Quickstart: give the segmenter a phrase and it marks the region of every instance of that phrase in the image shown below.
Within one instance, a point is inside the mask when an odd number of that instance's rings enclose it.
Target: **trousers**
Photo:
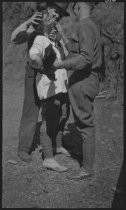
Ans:
[[[40,142],[42,145],[44,158],[52,158],[53,156],[53,147],[61,147],[62,145],[62,140],[64,128],[67,121],[69,117],[70,111],[70,107],[67,93],[60,93],[58,94],[53,96],[42,101],[42,110],[43,122],[40,131]]]
[[[18,151],[21,151],[30,152],[31,147],[33,140],[34,135],[35,133],[36,125],[38,118],[40,106],[40,101],[37,95],[36,85],[35,81],[36,75],[37,73],[31,69],[31,68],[27,62],[27,64],[25,68],[26,72],[25,73],[24,94],[24,99],[23,106],[22,115],[20,123],[19,132],[19,136]]]
[[[95,155],[95,134],[94,113],[94,100],[99,91],[99,80],[97,74],[93,74],[88,72],[76,71],[69,78],[69,86],[68,90],[69,98],[72,109],[75,122],[77,129],[81,135],[83,152],[83,161],[82,165],[86,170],[91,171],[93,168],[94,161]]]

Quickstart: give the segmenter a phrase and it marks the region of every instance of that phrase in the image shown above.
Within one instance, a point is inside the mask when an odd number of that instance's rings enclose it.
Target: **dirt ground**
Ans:
[[[35,151],[32,152],[33,161],[29,164],[27,164],[19,160],[17,156],[18,132],[19,124],[21,116],[21,112],[23,103],[23,82],[16,82],[18,83],[3,84],[3,146],[2,159],[3,177],[2,200],[2,208],[78,208],[110,208],[114,192],[113,188],[117,186],[116,185],[122,163],[123,153],[123,106],[115,103],[111,100],[99,99],[95,100],[96,142],[95,175],[92,179],[87,179],[79,182],[66,180],[66,174],[70,172],[59,173],[48,170],[46,170],[42,167],[41,146],[36,147]],[[81,147],[81,143],[74,126],[72,115],[67,124],[64,134],[64,146],[71,152],[72,158],[65,157],[62,155],[56,155],[55,157],[59,162],[68,167],[70,171],[79,168],[78,160],[82,159]],[[35,138],[37,140],[38,131],[37,130]],[[40,122],[38,122],[37,129],[39,129]]]

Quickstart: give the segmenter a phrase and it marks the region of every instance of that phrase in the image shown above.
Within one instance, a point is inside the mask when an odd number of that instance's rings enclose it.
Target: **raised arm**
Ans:
[[[12,32],[11,41],[14,44],[22,44],[27,41],[28,41],[28,39],[31,33],[32,34],[35,30],[33,25],[38,25],[40,22],[42,18],[42,13],[38,12],[36,12],[32,17],[23,23],[19,26]]]

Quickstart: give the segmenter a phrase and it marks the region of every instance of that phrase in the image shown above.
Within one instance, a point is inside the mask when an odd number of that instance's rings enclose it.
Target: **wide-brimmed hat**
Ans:
[[[59,12],[62,16],[70,16],[70,14],[66,11],[68,7],[69,3],[67,2],[51,2],[46,4],[48,4],[48,6],[55,6]]]

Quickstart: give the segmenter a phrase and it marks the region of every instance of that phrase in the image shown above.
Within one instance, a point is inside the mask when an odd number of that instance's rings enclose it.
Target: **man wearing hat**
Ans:
[[[24,99],[22,115],[20,124],[19,133],[18,155],[22,161],[30,162],[32,160],[30,155],[30,151],[33,140],[34,134],[35,134],[36,124],[37,123],[40,106],[40,102],[36,91],[36,85],[35,83],[36,79],[37,71],[34,71],[30,66],[29,62],[28,60],[25,68],[26,70],[25,77],[24,98]],[[55,16],[56,17],[57,17],[56,13],[60,14],[59,15],[58,22],[63,16],[67,16],[70,15],[66,12],[67,6],[68,8],[68,3],[58,2],[53,3],[48,5],[44,2],[39,5],[39,12],[36,12],[30,19],[26,21],[13,31],[11,38],[12,43],[15,44],[21,44],[25,42],[29,43],[28,44],[28,52],[30,48],[31,47],[35,37],[39,34],[39,24],[42,20],[44,16],[43,14],[46,12],[47,8],[53,8],[55,9],[55,13],[54,18],[51,19],[53,20],[48,20],[47,29],[48,31],[55,22],[56,20]]]
[[[73,174],[69,174],[66,178],[77,180],[79,180],[89,176],[93,175],[94,171],[93,172],[93,167],[95,155],[95,136],[94,113],[94,108],[93,104],[95,97],[99,91],[99,80],[98,75],[100,71],[100,67],[102,62],[101,59],[101,47],[100,34],[98,29],[96,25],[91,18],[90,15],[95,3],[87,2],[74,2],[72,8],[77,20],[79,21],[77,31],[75,35],[72,39],[71,49],[70,51],[69,58],[59,62],[55,62],[54,66],[57,69],[61,68],[65,68],[68,72],[69,81],[69,85],[68,89],[69,97],[75,121],[77,128],[80,133],[82,139],[83,157],[82,167],[81,167],[79,172]]]

